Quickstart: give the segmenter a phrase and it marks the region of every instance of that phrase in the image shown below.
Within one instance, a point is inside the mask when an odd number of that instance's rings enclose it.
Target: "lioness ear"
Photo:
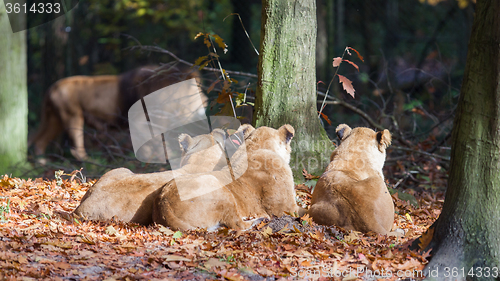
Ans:
[[[241,132],[243,135],[244,139],[247,139],[248,137],[255,129],[252,125],[248,124],[242,124],[235,133],[237,133]]]
[[[336,133],[340,141],[341,141],[346,137],[349,135],[352,130],[348,125],[344,124],[339,124],[336,129]]]
[[[278,130],[282,140],[286,143],[288,144],[291,140],[293,137],[295,132],[293,127],[291,125],[287,124],[281,126]]]
[[[392,139],[391,134],[387,129],[383,130],[385,131],[377,132],[376,137],[378,144],[379,142],[378,147],[380,152],[384,152],[385,149],[389,146],[390,146],[391,142]]]
[[[179,136],[179,141],[180,147],[183,152],[187,152],[187,150],[192,143],[193,141],[192,137],[186,134],[182,134],[180,135]]]
[[[221,144],[223,144],[226,138],[226,133],[221,129],[217,128],[213,130],[212,133],[211,133],[215,141],[216,141]]]

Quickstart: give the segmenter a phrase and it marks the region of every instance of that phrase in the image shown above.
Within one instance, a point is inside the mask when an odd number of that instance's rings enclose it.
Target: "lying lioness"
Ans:
[[[202,174],[181,176],[171,181],[164,186],[154,203],[153,212],[153,221],[178,230],[184,230],[198,227],[202,228],[213,229],[223,225],[239,230],[251,228],[254,219],[268,218],[272,215],[280,216],[285,212],[295,212],[299,210],[295,200],[295,193],[292,172],[289,166],[291,148],[289,143],[294,135],[294,128],[289,125],[284,125],[277,130],[267,127],[260,127],[254,130],[231,158],[231,165],[221,170]],[[243,155],[246,150],[246,157]]]
[[[182,153],[181,168],[173,171],[145,174],[134,174],[129,169],[123,168],[115,169],[105,174],[85,194],[79,206],[75,209],[74,214],[88,219],[99,220],[108,220],[112,218],[126,222],[133,222],[145,225],[152,223],[152,203],[163,185],[175,177],[185,174],[190,174],[218,170],[227,165],[227,161],[224,149],[225,132],[216,128],[211,134],[197,136],[193,138],[185,134],[179,135],[179,142]],[[255,129],[250,125],[243,125],[226,141],[235,138],[231,137],[241,135],[244,140]]]
[[[180,147],[183,152],[182,167],[178,170],[146,174],[135,174],[128,169],[124,168],[115,169],[104,174],[85,194],[79,206],[75,209],[74,214],[88,219],[101,220],[108,220],[112,218],[126,222],[133,222],[145,225],[150,224],[152,219],[152,204],[161,187],[178,175],[211,171],[226,164],[226,158],[223,149],[225,132],[217,128],[210,134],[197,136],[193,138],[185,134],[179,136]]]
[[[36,156],[44,155],[47,145],[64,131],[68,133],[69,137],[73,144],[71,151],[72,155],[81,161],[88,157],[84,147],[84,120],[99,131],[103,130],[103,124],[112,125],[119,125],[126,122],[128,109],[141,98],[157,90],[172,84],[192,78],[197,78],[199,73],[189,68],[167,66],[160,68],[151,66],[134,69],[121,75],[83,76],[75,76],[62,79],[53,84],[46,94],[42,109],[41,123],[37,133],[32,136],[29,141],[29,147],[34,143]],[[196,114],[201,108],[191,108]],[[206,97],[201,94],[201,98],[206,102]],[[42,158],[40,162],[46,162]]]
[[[392,199],[384,182],[384,177],[382,171],[386,156],[386,148],[391,144],[391,133],[387,130],[376,132],[368,128],[359,127],[352,129],[344,123],[337,127],[336,131],[341,143],[333,152],[331,156],[331,161],[326,170],[319,179],[312,195],[311,206],[308,213],[316,223],[327,225],[335,225],[350,230],[365,232],[371,231],[383,234],[390,232],[394,222],[394,207]]]

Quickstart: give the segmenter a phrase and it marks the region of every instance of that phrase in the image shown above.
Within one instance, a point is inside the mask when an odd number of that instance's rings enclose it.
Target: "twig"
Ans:
[[[337,75],[339,69],[344,57],[346,52],[348,49],[348,47],[347,46],[344,50],[344,51],[341,58],[341,62],[336,68],[335,74],[334,75],[331,80],[329,84],[325,95],[322,103],[320,109],[318,116],[318,118],[320,117],[325,105],[326,99],[327,99],[329,90],[333,82],[333,81]]]
[[[431,153],[426,152],[424,151],[411,149],[397,146],[391,146],[392,149],[411,152],[420,154],[431,157],[436,158],[438,158],[446,161],[450,161],[450,157],[448,157]]]
[[[251,40],[249,35],[246,30],[239,14],[240,13],[231,13],[230,15],[223,19],[224,22],[226,18],[232,15],[234,15],[238,16],[239,20],[244,31],[252,46],[257,55],[259,55],[259,53]]]
[[[318,95],[323,96],[324,96],[326,100],[327,97],[330,101],[324,101],[325,104],[328,104],[341,105],[353,111],[362,117],[372,126],[380,130],[384,130],[385,128],[381,125],[377,123],[366,113],[360,109],[346,102],[331,96],[327,96],[326,94],[319,91],[318,90]],[[318,99],[317,103],[322,103]]]
[[[139,48],[146,50],[151,51],[168,54],[169,55],[174,59],[183,64],[190,66],[194,66],[195,65],[185,60],[181,59],[171,52],[165,49],[161,48],[157,46],[142,46]],[[234,75],[244,76],[254,78],[259,78],[256,74],[238,71],[236,71],[226,70],[226,73]],[[203,70],[211,71],[216,72],[220,72],[220,69],[208,67],[204,67]]]

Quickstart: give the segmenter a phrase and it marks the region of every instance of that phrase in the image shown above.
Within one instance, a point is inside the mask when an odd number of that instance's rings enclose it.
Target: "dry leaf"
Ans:
[[[333,58],[333,67],[337,67],[341,64],[342,60],[342,58],[340,57],[335,57],[337,58]]]
[[[359,73],[359,67],[354,63],[348,60],[344,59],[343,61],[347,62],[356,68]]]
[[[355,51],[357,55],[360,60],[364,62],[364,59],[363,58],[358,51],[351,47],[347,47],[347,50],[349,50],[349,49],[354,51],[354,53]]]
[[[344,76],[337,74],[337,75],[339,78],[339,83],[343,84],[342,85],[344,90],[354,98],[355,96],[355,91],[352,85],[352,81],[351,81],[347,78]]]
[[[323,112],[319,112],[321,116],[325,119],[325,122],[326,120],[328,124],[331,125],[332,123],[330,119],[329,119],[327,115],[326,116]]]
[[[210,258],[206,263],[205,261],[204,266],[209,269],[212,269],[212,267],[226,267],[228,264],[225,262],[218,260],[220,259],[215,258]]]
[[[419,244],[418,244],[421,250],[425,250],[432,240],[434,231],[434,228],[430,227],[419,239]]]
[[[166,255],[161,257],[166,261],[164,262],[179,261],[190,261],[192,260],[178,255]]]

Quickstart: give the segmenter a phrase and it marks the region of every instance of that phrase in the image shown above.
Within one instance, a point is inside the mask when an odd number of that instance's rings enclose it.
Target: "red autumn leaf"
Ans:
[[[319,176],[315,176],[309,173],[304,169],[303,169],[302,173],[304,177],[306,180],[317,179],[319,178]]]
[[[343,89],[354,98],[355,96],[355,91],[352,85],[352,81],[351,81],[347,78],[345,76],[339,75],[337,74],[339,78],[339,84],[340,82],[343,86]]]
[[[337,58],[333,58],[333,67],[337,67],[341,64],[342,60],[342,58],[340,57],[335,57]]]
[[[320,113],[320,114],[330,126],[332,124],[331,119],[330,121],[327,115],[326,115],[322,112],[317,111]]]
[[[348,60],[344,59],[343,61],[347,62],[356,68],[359,73],[359,67],[354,63]]]
[[[356,52],[357,55],[360,60],[364,62],[364,59],[363,58],[358,51],[351,47],[346,47],[349,49],[354,50],[352,51]]]

